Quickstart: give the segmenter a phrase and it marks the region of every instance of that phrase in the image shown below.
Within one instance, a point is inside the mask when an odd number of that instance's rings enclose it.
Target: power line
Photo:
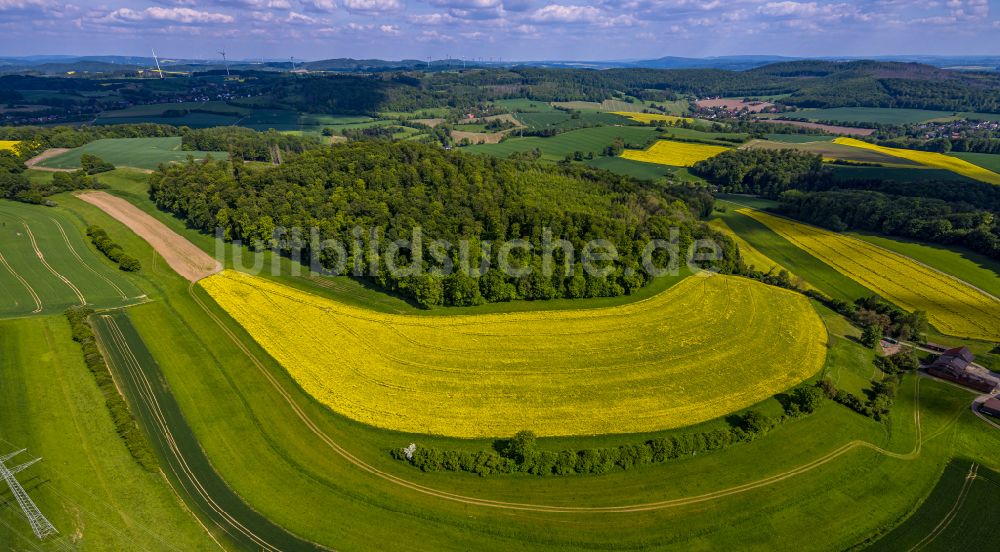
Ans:
[[[26,450],[25,448],[0,458],[0,478],[4,478],[29,522],[33,531],[38,539],[42,540],[51,535],[58,534],[58,532],[48,519],[43,515],[27,493],[16,479],[15,475],[41,460],[41,457],[9,469],[5,464],[9,460]]]

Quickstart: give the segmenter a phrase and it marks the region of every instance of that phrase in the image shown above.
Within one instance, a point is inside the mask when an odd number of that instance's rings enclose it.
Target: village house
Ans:
[[[946,349],[927,369],[928,374],[974,389],[985,392],[991,392],[995,386],[993,382],[970,370],[975,358],[974,354],[966,347]]]

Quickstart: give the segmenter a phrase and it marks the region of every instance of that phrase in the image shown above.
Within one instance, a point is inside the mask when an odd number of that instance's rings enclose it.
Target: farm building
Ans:
[[[951,381],[970,388],[985,392],[991,392],[995,386],[994,382],[970,369],[976,357],[967,347],[949,349],[943,352],[933,364],[927,368],[927,372],[934,376]]]
[[[932,365],[933,368],[950,372],[955,375],[964,374],[966,370],[974,361],[975,357],[971,351],[965,346],[960,348],[954,348],[946,350]]]
[[[992,397],[980,405],[979,410],[985,414],[1000,418],[1000,398],[996,397]]]

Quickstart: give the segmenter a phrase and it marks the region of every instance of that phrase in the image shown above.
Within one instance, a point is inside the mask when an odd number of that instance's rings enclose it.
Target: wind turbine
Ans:
[[[151,47],[151,52],[152,52],[159,76],[163,80],[164,76],[154,50]]]
[[[227,74],[227,77],[230,77],[230,73],[228,63],[226,59],[226,55],[225,50],[217,52],[221,55],[223,59]]]

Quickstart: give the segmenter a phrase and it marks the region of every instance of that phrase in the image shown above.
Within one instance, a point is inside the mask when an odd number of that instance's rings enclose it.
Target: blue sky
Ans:
[[[595,60],[746,54],[773,54],[799,56],[917,54],[1000,54],[1000,0],[863,0],[859,1],[657,0],[278,0],[0,0],[0,55],[57,54],[107,54],[148,55],[152,47],[163,57],[213,58],[224,48],[231,58],[277,58],[322,59],[338,57],[398,59],[434,57],[473,58]]]

